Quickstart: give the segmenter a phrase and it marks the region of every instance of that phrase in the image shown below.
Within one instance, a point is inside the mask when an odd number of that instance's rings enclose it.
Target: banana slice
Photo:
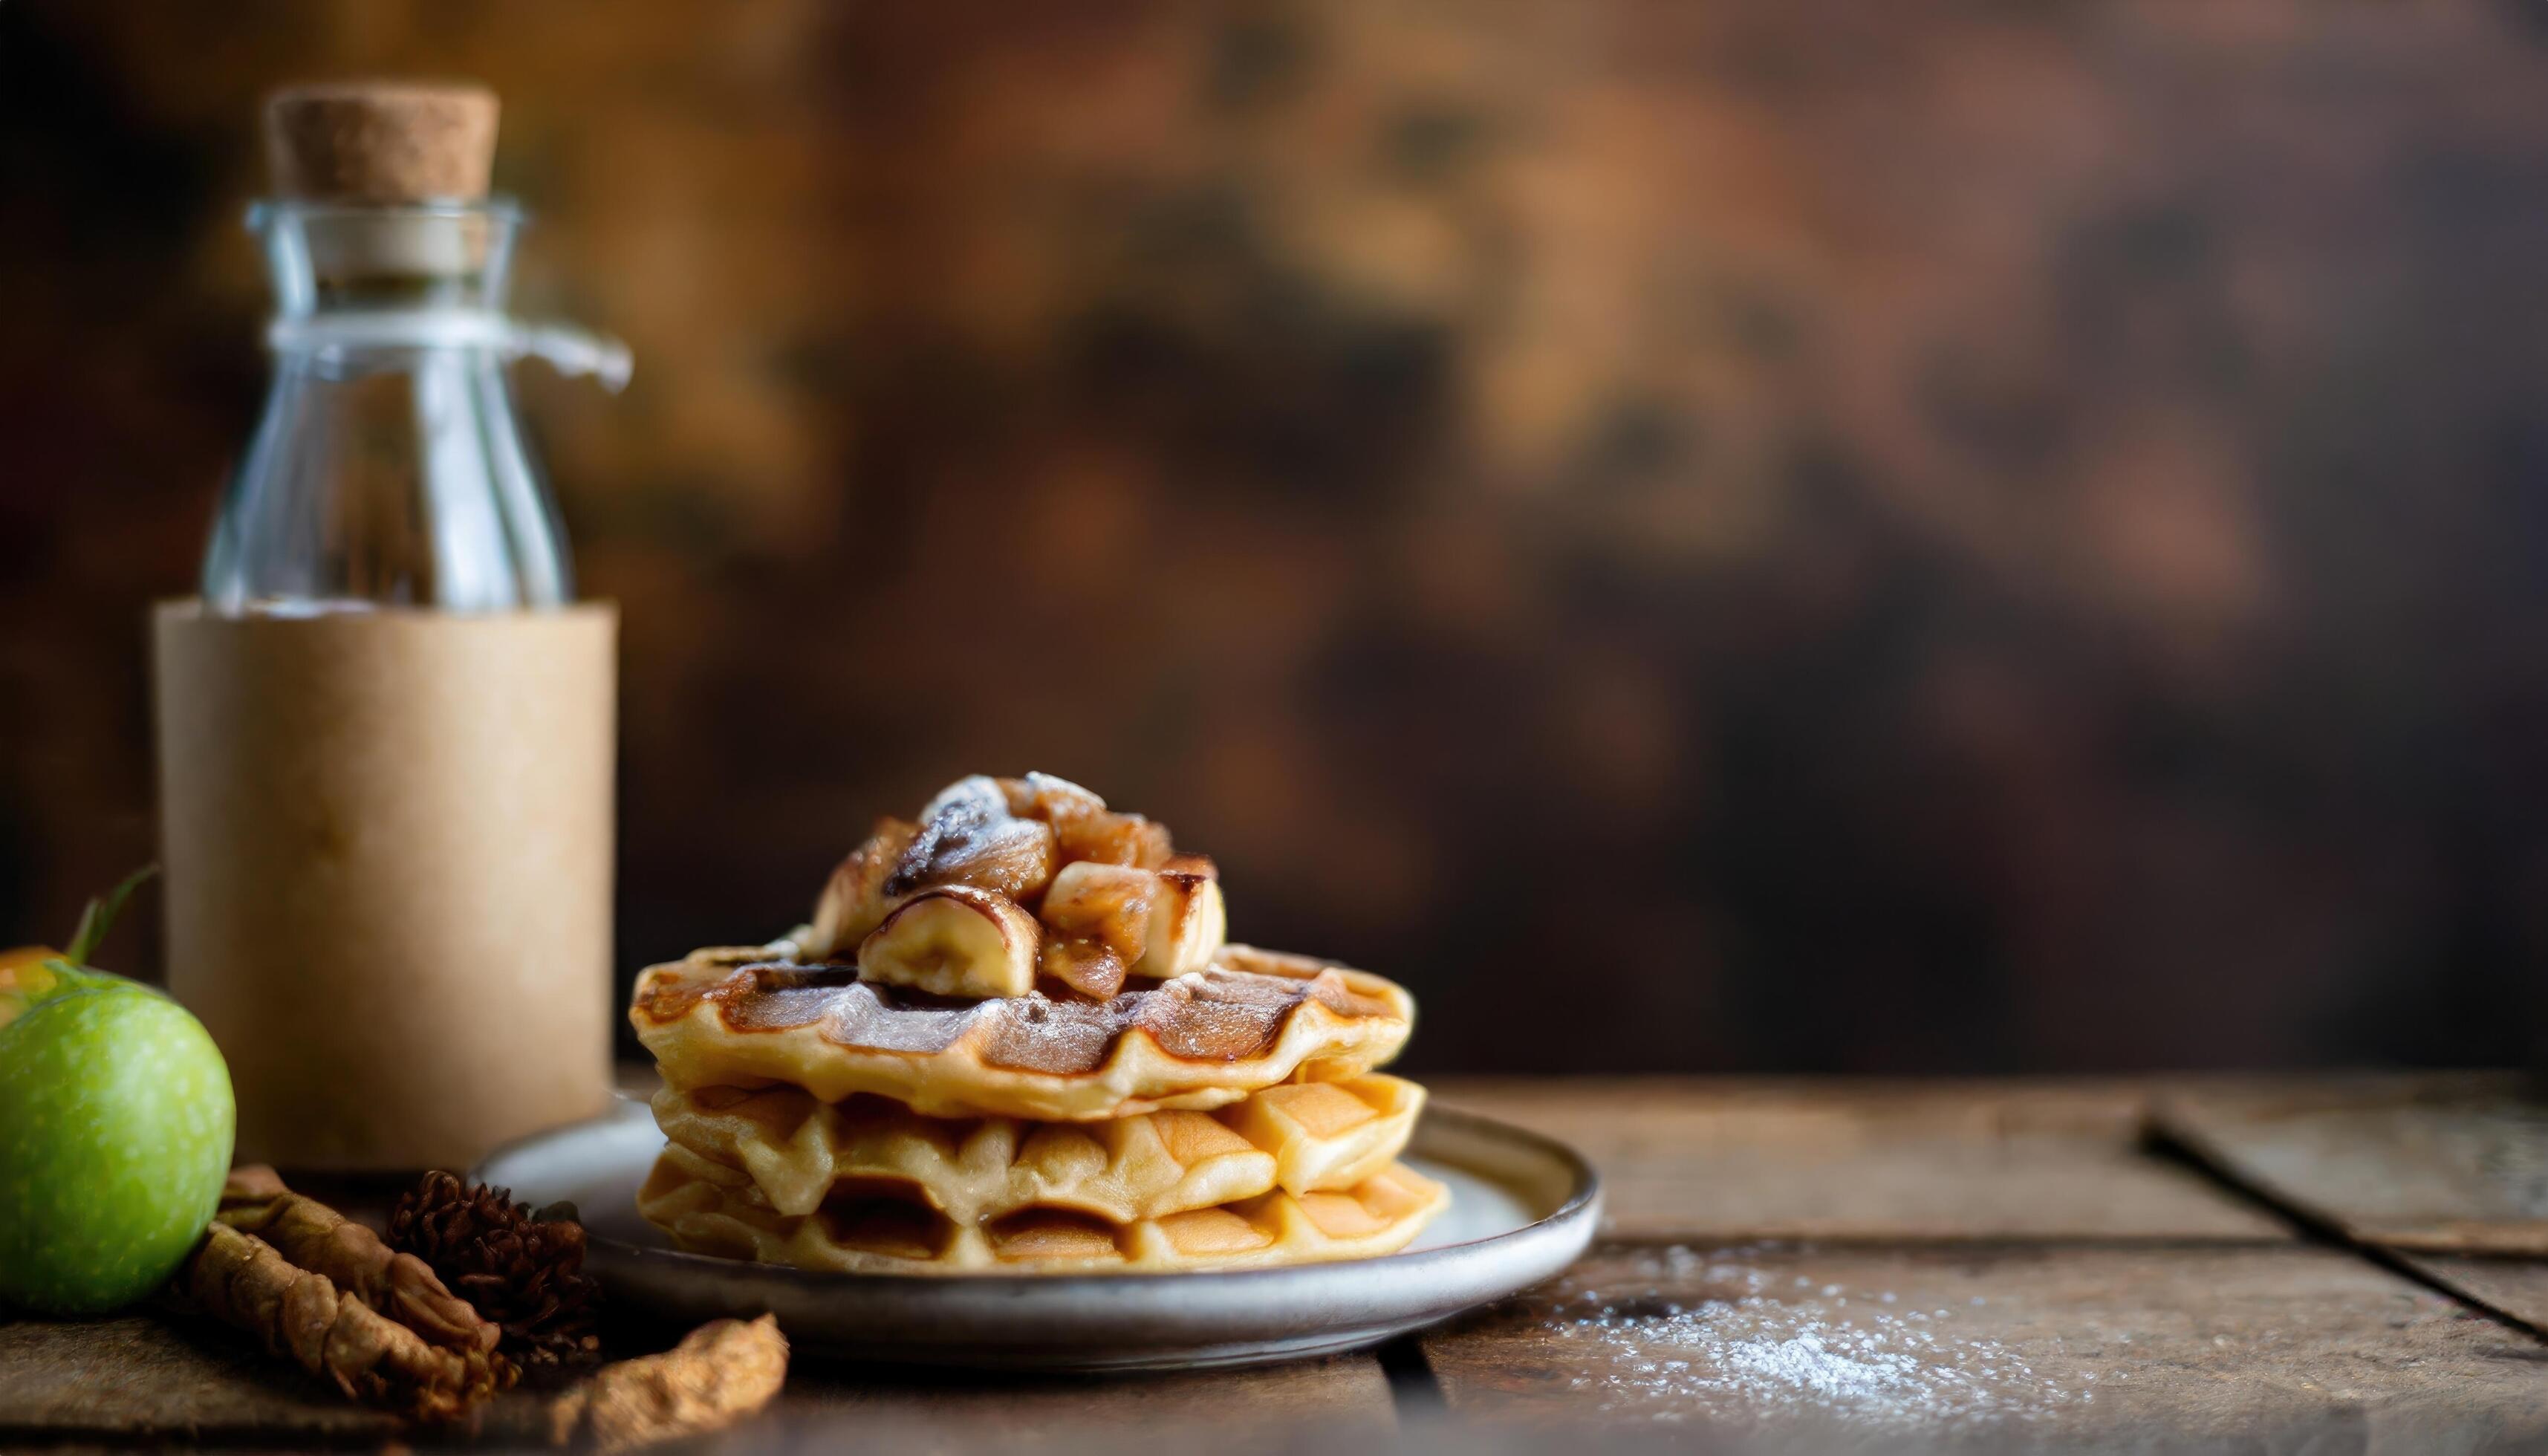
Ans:
[[[798,955],[808,960],[825,960],[850,953],[881,923],[893,904],[883,885],[919,832],[919,826],[904,820],[886,818],[878,820],[871,835],[837,867],[820,896],[809,934],[798,940]]]
[[[971,885],[946,885],[923,890],[900,902],[858,947],[859,975],[861,980],[903,986],[933,994],[977,999],[1023,996],[1033,988],[1042,935],[1035,919],[1008,896]]]

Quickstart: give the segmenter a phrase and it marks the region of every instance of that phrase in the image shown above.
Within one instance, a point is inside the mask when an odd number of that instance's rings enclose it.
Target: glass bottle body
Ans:
[[[397,606],[479,612],[557,607],[573,598],[571,570],[553,500],[520,429],[507,375],[518,341],[500,313],[517,214],[505,203],[362,207],[288,202],[260,205],[249,221],[263,239],[276,291],[275,377],[253,439],[225,497],[205,560],[201,595],[216,614],[294,614]]]

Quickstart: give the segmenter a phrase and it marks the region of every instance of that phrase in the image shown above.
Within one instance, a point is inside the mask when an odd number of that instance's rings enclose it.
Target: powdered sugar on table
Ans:
[[[1750,1257],[1765,1250],[1753,1247],[1699,1251],[1677,1245],[1641,1255],[1625,1283],[1705,1289],[1706,1298],[1676,1303],[1613,1296],[1571,1279],[1559,1284],[1548,1312],[1562,1340],[1580,1341],[1584,1353],[1569,1383],[1606,1414],[1734,1428],[1828,1421],[1858,1429],[1955,1429],[2027,1423],[2094,1396],[2038,1375],[2019,1354],[1997,1339],[1958,1332],[1962,1313],[1951,1306],[1911,1308],[1893,1291],[1851,1289],[1781,1274]]]

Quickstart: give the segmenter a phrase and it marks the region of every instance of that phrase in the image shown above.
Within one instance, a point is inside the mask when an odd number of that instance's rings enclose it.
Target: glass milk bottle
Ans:
[[[498,102],[478,88],[362,84],[288,90],[269,102],[267,134],[277,195],[252,211],[276,289],[273,388],[215,522],[198,600],[163,603],[154,616],[154,663],[172,991],[203,1019],[229,1059],[240,1103],[239,1157],[297,1168],[387,1171],[466,1165],[500,1141],[598,1112],[607,1103],[612,1013],[609,961],[615,615],[606,604],[577,604],[558,513],[520,433],[506,369],[525,354],[618,385],[628,370],[624,349],[567,328],[526,326],[502,312],[519,212],[487,194]]]

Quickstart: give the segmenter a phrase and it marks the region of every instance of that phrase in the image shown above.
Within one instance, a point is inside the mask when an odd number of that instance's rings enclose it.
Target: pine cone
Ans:
[[[597,1357],[599,1341],[594,1328],[597,1283],[582,1271],[587,1235],[567,1205],[535,1216],[527,1205],[512,1204],[508,1189],[467,1184],[449,1172],[427,1172],[415,1188],[399,1196],[390,1218],[388,1240],[393,1247],[421,1257],[451,1289],[503,1330],[503,1348],[526,1367],[572,1363]]]

